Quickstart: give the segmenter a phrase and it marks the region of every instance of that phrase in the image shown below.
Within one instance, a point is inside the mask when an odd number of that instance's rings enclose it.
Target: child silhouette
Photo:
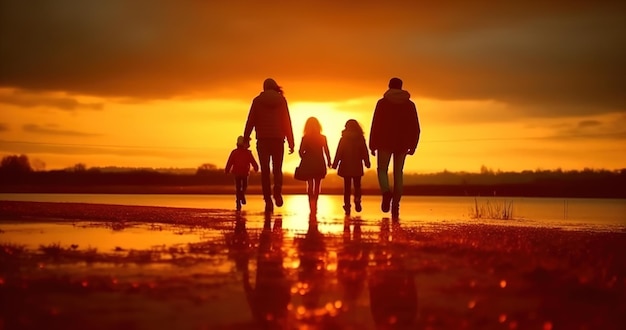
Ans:
[[[362,194],[361,187],[361,178],[364,174],[363,165],[368,168],[371,166],[368,152],[362,128],[356,120],[350,118],[346,123],[339,142],[332,167],[334,169],[338,169],[338,175],[344,178],[344,210],[346,215],[350,215],[351,209],[350,201],[352,185],[354,186],[354,199],[355,209],[358,213],[362,210],[361,201]]]
[[[237,148],[230,153],[225,169],[225,173],[233,173],[235,181],[236,203],[236,207],[237,211],[241,210],[241,204],[245,205],[246,203],[245,193],[247,189],[249,172],[250,172],[250,166],[252,166],[255,172],[258,172],[259,167],[254,157],[249,149],[249,142],[242,136],[237,137]]]
[[[314,213],[317,208],[317,202],[320,192],[321,180],[325,177],[327,172],[326,167],[331,167],[331,159],[328,147],[326,136],[321,134],[322,128],[317,118],[311,117],[306,121],[300,146],[299,153],[301,160],[300,166],[304,176],[303,180],[307,181],[307,192],[309,200],[310,210]]]

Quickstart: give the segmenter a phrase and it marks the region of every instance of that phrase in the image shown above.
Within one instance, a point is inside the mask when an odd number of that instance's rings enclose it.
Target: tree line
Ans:
[[[446,171],[425,174],[405,173],[405,195],[477,196],[580,197],[626,198],[626,168],[618,170],[590,169],[564,171],[559,169],[553,170],[530,170],[519,172],[495,171],[484,166],[479,173]],[[117,192],[103,187],[135,186],[135,192],[142,192],[142,186],[148,191],[150,187],[182,187],[205,186],[212,187],[232,185],[232,177],[224,173],[224,169],[211,164],[203,164],[194,169],[162,169],[144,168],[88,167],[82,163],[60,170],[34,170],[27,155],[12,155],[3,157],[0,166],[0,192],[42,192],[71,191],[71,186],[82,192],[91,190]],[[343,179],[330,172],[324,182],[324,192],[329,193],[341,193]],[[367,171],[363,179],[364,194],[378,194],[376,173],[375,169]],[[260,174],[251,172],[249,183],[252,187],[260,185]],[[285,173],[284,185],[301,185],[301,181],[295,181],[290,173]]]

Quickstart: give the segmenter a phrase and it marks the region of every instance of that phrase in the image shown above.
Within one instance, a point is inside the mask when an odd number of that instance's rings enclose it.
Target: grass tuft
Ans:
[[[504,220],[508,220],[513,218],[513,201],[505,201],[507,200],[493,202],[487,199],[486,202],[479,203],[476,197],[474,207],[473,207],[470,212],[471,217],[475,219],[489,219]]]

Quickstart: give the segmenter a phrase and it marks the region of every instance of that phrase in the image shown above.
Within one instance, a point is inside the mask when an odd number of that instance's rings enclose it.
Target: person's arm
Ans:
[[[418,145],[421,131],[417,110],[415,104],[411,101],[411,117],[409,122],[411,125],[411,133],[412,133],[410,137],[412,146],[408,152],[409,155],[413,155]]]
[[[289,149],[289,153],[291,154],[294,152],[295,144],[290,115],[287,103],[285,99],[284,107],[285,111],[284,118],[284,122],[283,127],[284,125],[285,135],[288,143]]]
[[[301,143],[299,149],[299,154],[302,159],[306,150],[305,141],[305,137],[303,136],[301,140]]]
[[[256,126],[256,109],[254,100],[253,100],[246,122],[243,136],[246,141],[250,141],[250,136],[254,127]]]
[[[376,156],[376,151],[378,148],[378,142],[380,138],[380,116],[381,100],[379,100],[376,105],[372,121],[370,132],[369,145],[372,155]]]
[[[332,162],[332,167],[333,169],[337,169],[341,156],[343,152],[343,138],[340,138],[337,148],[333,163]]]
[[[327,166],[330,167],[331,167],[332,163],[331,162],[331,158],[327,142],[326,136],[323,136],[324,147],[323,145],[325,156],[326,154]]]
[[[249,151],[249,154],[250,162],[255,172],[258,172],[259,170],[259,166],[254,157],[251,151]]]
[[[225,168],[225,173],[228,174],[233,166],[234,155],[234,151],[231,151],[231,152],[227,161]]]
[[[363,138],[362,141],[361,153],[362,155],[361,156],[364,162],[366,168],[370,168],[371,166],[369,155],[369,154],[365,140],[365,138]]]

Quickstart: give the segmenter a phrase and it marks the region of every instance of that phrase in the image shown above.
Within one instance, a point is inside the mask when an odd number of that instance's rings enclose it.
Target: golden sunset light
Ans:
[[[439,5],[421,1],[361,2],[270,2],[242,1],[223,3],[196,1],[51,1],[34,4],[1,0],[0,23],[0,156],[25,154],[41,169],[62,169],[81,163],[94,167],[196,168],[206,162],[222,168],[244,127],[252,99],[261,92],[264,79],[272,77],[282,86],[288,101],[297,151],[285,157],[284,172],[292,172],[300,160],[297,154],[305,120],[312,116],[319,118],[333,158],[345,121],[356,118],[368,138],[375,103],[384,94],[390,77],[400,77],[418,109],[422,132],[416,155],[406,158],[406,172],[479,171],[481,166],[508,171],[543,169],[618,169],[626,167],[626,105],[623,90],[626,84],[624,3],[615,1],[485,2],[479,4],[457,1]],[[256,158],[254,135],[251,147]]]

